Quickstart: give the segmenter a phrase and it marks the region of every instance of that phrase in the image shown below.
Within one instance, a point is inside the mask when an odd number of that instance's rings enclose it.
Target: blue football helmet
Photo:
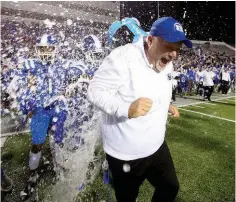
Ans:
[[[42,62],[47,62],[54,63],[57,52],[58,42],[53,36],[46,34],[45,33],[42,37],[37,39],[36,44],[36,48],[35,48],[37,56]]]
[[[80,47],[83,52],[85,56],[86,63],[92,64],[96,66],[100,65],[103,59],[104,59],[105,53],[103,48],[102,47],[101,43],[98,38],[97,36],[93,35],[89,35],[84,37],[81,44],[80,43]]]

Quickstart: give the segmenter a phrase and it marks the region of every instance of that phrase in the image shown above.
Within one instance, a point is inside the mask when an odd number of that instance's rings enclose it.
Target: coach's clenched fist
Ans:
[[[134,118],[136,118],[140,116],[145,116],[150,110],[152,106],[152,100],[151,100],[147,98],[140,98],[138,99],[131,104],[129,108],[128,117],[129,119]]]

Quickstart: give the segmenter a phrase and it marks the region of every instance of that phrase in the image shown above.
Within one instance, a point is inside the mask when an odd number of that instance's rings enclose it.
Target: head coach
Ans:
[[[155,189],[151,202],[171,202],[175,200],[179,189],[179,185],[172,159],[167,145],[165,141],[165,135],[168,112],[174,117],[179,117],[178,109],[170,103],[172,94],[172,77],[173,65],[172,60],[177,58],[180,48],[184,44],[191,49],[192,43],[186,38],[181,24],[173,18],[169,17],[165,17],[157,20],[152,25],[149,36],[141,38],[135,43],[119,47],[113,50],[105,59],[97,71],[89,86],[88,93],[88,99],[103,112],[102,121],[103,145],[112,175],[116,198],[118,202],[135,202],[138,195],[140,186],[146,178]]]

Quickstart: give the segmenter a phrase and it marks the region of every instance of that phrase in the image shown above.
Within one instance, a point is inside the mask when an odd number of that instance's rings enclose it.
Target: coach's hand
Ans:
[[[171,104],[170,103],[169,110],[170,114],[171,112],[172,117],[177,118],[181,117],[180,116],[178,108]]]
[[[140,98],[138,99],[131,104],[129,108],[128,117],[129,119],[133,118],[136,118],[140,116],[145,116],[150,110],[152,106],[153,101],[147,98]]]

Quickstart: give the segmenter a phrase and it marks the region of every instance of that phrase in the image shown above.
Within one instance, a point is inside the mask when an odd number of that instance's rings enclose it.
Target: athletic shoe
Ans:
[[[13,186],[13,182],[11,178],[9,178],[5,173],[3,177],[2,175],[1,182],[1,191],[6,192],[7,192],[11,191]]]

